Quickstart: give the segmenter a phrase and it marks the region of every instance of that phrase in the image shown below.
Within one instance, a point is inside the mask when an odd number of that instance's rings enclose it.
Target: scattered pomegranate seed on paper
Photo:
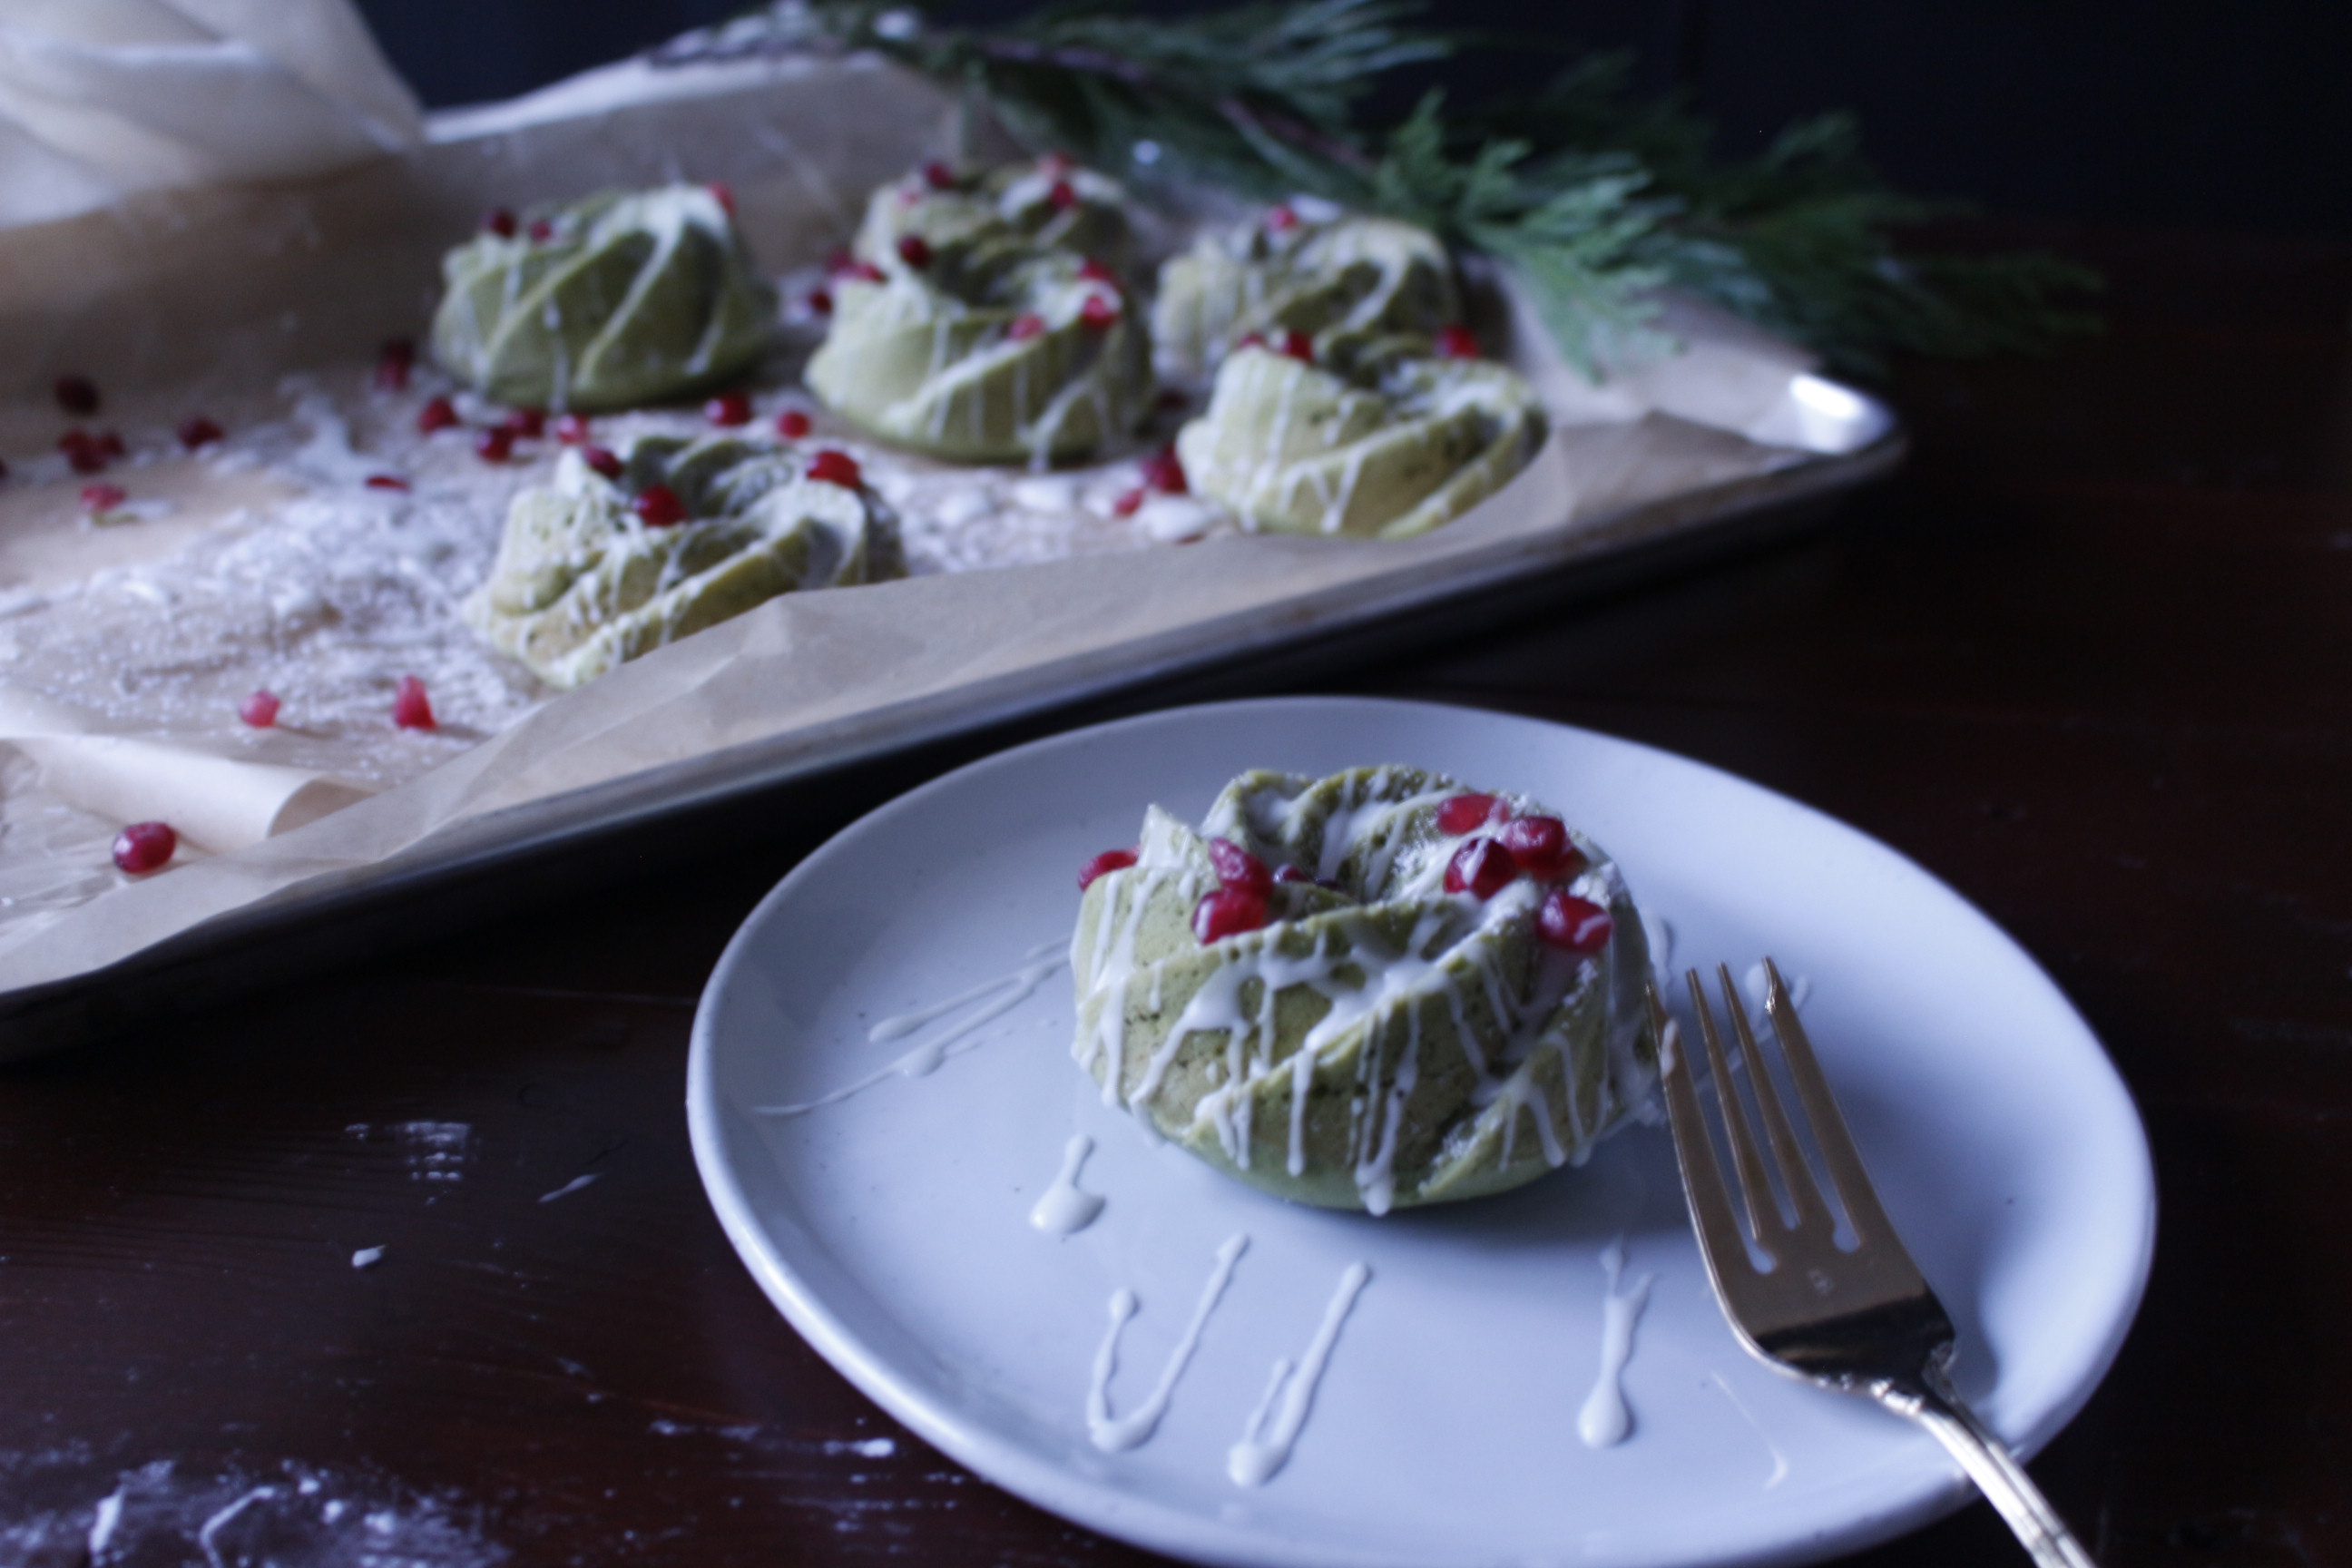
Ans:
[[[126,874],[142,875],[160,868],[172,858],[177,848],[177,834],[169,825],[157,820],[129,825],[117,835],[111,846],[111,857],[116,866]]]
[[[394,723],[399,728],[406,730],[435,731],[438,727],[424,681],[415,675],[403,675],[397,683],[393,708]]]

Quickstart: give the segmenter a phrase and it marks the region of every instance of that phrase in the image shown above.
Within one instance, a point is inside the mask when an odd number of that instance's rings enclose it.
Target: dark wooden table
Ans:
[[[1919,437],[1915,464],[1821,531],[1727,564],[1353,672],[1336,687],[1537,713],[1665,746],[1810,801],[1924,861],[2019,936],[2087,1015],[2137,1096],[2156,1147],[2163,1217],[2148,1300],[2114,1375],[2033,1468],[2108,1568],[2352,1562],[2352,247],[2109,233],[2045,235],[2109,270],[2111,335],[2054,361],[1906,370],[1895,395]],[[77,1564],[100,1526],[108,1563],[343,1563],[1118,1564],[1140,1555],[1030,1509],[935,1455],[857,1395],[781,1322],[727,1246],[693,1173],[680,1102],[694,997],[738,920],[795,859],[872,803],[1011,737],[997,735],[808,789],[732,820],[719,845],[623,844],[596,892],[420,941],[232,1011],[0,1071],[0,1563]],[[1940,1564],[2021,1562],[1981,1504],[1863,1560]]]

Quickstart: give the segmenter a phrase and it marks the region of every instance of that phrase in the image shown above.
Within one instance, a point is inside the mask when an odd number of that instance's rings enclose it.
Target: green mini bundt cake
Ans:
[[[1539,400],[1525,380],[1499,363],[1440,353],[1424,339],[1328,336],[1318,350],[1300,336],[1284,349],[1256,343],[1239,347],[1219,366],[1209,407],[1180,432],[1175,445],[1193,492],[1227,507],[1252,531],[1386,538],[1421,534],[1458,516],[1503,485],[1534,458],[1546,428]]]
[[[1162,264],[1152,323],[1156,349],[1170,374],[1190,378],[1211,372],[1238,342],[1254,334],[1278,341],[1293,331],[1315,338],[1328,332],[1404,332],[1433,336],[1462,319],[1461,304],[1444,245],[1429,231],[1393,219],[1349,216],[1309,222],[1279,206],[1256,223],[1202,234],[1189,249]]]
[[[1123,229],[1110,182],[1096,179],[1066,207],[1024,195],[1034,172],[1003,181],[938,186],[921,174],[877,191],[859,237],[856,267],[835,281],[830,333],[807,367],[806,383],[830,407],[878,437],[929,455],[964,461],[1050,461],[1081,456],[1129,433],[1150,412],[1154,394],[1148,335],[1116,270],[1099,257],[1051,242],[1054,235]]]
[[[1136,850],[1108,853],[1087,867],[1072,955],[1078,1008],[1074,1054],[1111,1102],[1219,1169],[1279,1197],[1369,1212],[1498,1193],[1587,1156],[1596,1142],[1643,1111],[1655,1079],[1656,1047],[1642,996],[1649,962],[1640,921],[1615,867],[1598,847],[1528,798],[1474,792],[1439,774],[1386,765],[1313,779],[1268,772],[1244,773],[1221,794],[1199,833],[1153,806]]]
[[[552,686],[573,688],[615,666],[789,592],[871,583],[906,574],[894,515],[861,483],[854,461],[831,450],[809,458],[785,448],[711,436],[693,442],[669,437],[641,438],[624,461],[608,454],[566,451],[550,485],[516,497],[490,575],[462,606],[468,624]]]
[[[638,193],[610,193],[504,220],[449,252],[443,263],[446,289],[432,328],[433,353],[444,368],[494,399],[522,407],[589,410],[624,407],[666,399],[741,374],[759,362],[770,340],[776,308],[772,292],[759,278],[721,197],[708,187],[680,184]]]

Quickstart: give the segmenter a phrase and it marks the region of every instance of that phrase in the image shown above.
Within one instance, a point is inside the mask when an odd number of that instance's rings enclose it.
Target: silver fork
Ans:
[[[1687,1200],[1719,1303],[1745,1347],[1775,1368],[1839,1391],[1864,1394],[1926,1426],[1952,1453],[2042,1568],[2096,1568],[2091,1558],[2005,1446],[1956,1394],[1947,1374],[1957,1335],[1946,1310],[1923,1279],[1880,1206],[1776,966],[1766,959],[1766,1012],[1804,1117],[1857,1244],[1849,1251],[1835,1241],[1835,1215],[1817,1186],[1727,966],[1717,965],[1718,981],[1762,1126],[1762,1140],[1735,1080],[1697,971],[1685,973],[1742,1200],[1737,1206],[1722,1175],[1690,1065],[1654,984],[1647,1000],[1662,1045],[1662,1076]],[[1780,1177],[1780,1197],[1767,1172],[1765,1145]],[[1750,1245],[1772,1260],[1768,1272],[1753,1262]]]

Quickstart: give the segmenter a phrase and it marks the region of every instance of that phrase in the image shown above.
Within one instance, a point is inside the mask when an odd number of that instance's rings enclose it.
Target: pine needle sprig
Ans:
[[[1711,155],[1706,126],[1675,102],[1637,100],[1626,56],[1597,54],[1574,62],[1542,93],[1454,114],[1434,90],[1395,125],[1363,124],[1364,100],[1387,72],[1445,60],[1464,39],[1421,26],[1422,0],[1263,0],[1174,20],[1139,17],[1114,0],[1068,0],[998,27],[934,25],[917,9],[864,0],[782,0],[727,26],[682,40],[671,58],[807,47],[875,51],[982,97],[1015,138],[1131,178],[1202,183],[1269,202],[1302,194],[1416,222],[1516,269],[1564,353],[1589,374],[1658,349],[1656,289],[1679,287],[1811,347],[1841,371],[1876,374],[1898,351],[1946,355],[2042,351],[2096,326],[2076,301],[2099,283],[2089,269],[2043,255],[1912,256],[1896,243],[1900,231],[1954,212],[1887,189],[1864,163],[1852,121],[1829,114],[1791,126],[1758,159],[1728,162]]]

